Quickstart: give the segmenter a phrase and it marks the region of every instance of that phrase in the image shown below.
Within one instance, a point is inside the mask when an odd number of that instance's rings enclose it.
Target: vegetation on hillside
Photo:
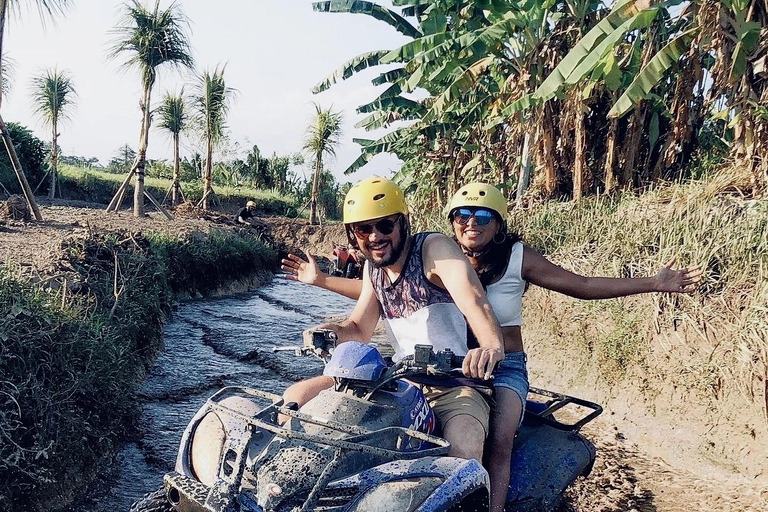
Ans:
[[[4,510],[49,510],[51,503],[72,499],[71,494],[109,464],[117,443],[125,439],[138,413],[135,392],[160,345],[161,328],[175,296],[210,292],[225,284],[276,268],[276,255],[256,238],[243,233],[212,231],[206,236],[200,234],[179,239],[168,236],[94,232],[91,236],[67,240],[63,248],[70,271],[42,286],[13,275],[8,269],[0,268],[0,311],[8,312],[0,317],[0,344],[4,356],[0,360],[0,506]],[[233,265],[221,265],[220,261],[231,261]]]

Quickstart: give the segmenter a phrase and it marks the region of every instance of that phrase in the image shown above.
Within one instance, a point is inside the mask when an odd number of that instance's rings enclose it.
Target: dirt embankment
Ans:
[[[135,218],[129,210],[113,213],[106,213],[104,205],[77,201],[56,200],[53,204],[43,200],[39,205],[43,222],[9,218],[7,211],[0,212],[0,265],[19,267],[27,273],[48,274],[57,272],[61,242],[64,238],[85,236],[91,231],[99,230],[127,232],[157,232],[172,235],[181,235],[196,231],[206,232],[209,228],[224,229],[245,229],[235,225],[229,215],[203,211],[187,204],[170,211],[174,217],[170,221],[156,211],[151,211],[143,218]],[[335,243],[347,243],[342,224],[336,223],[325,224],[321,226],[309,226],[305,219],[291,219],[280,217],[260,217],[266,226],[263,230],[275,240],[278,251],[301,253],[303,247],[312,253],[327,258],[332,254]]]
[[[585,428],[585,434],[597,445],[598,457],[592,476],[575,484],[560,512],[636,511],[641,512],[725,511],[764,512],[768,509],[768,469],[764,469],[768,454],[766,418],[745,407],[745,400],[735,395],[719,397],[718,409],[712,409],[712,401],[677,387],[669,375],[687,371],[680,351],[687,346],[677,339],[685,333],[663,333],[650,337],[652,365],[645,369],[635,369],[618,383],[609,383],[595,376],[599,372],[580,346],[570,342],[570,334],[580,328],[578,315],[569,309],[570,300],[533,289],[526,294],[525,334],[532,384],[597,401],[606,407],[603,415]],[[60,201],[53,204],[41,203],[42,223],[0,219],[0,264],[8,264],[34,274],[55,274],[61,242],[65,237],[86,235],[89,230],[156,231],[171,234],[208,230],[212,226],[224,229],[237,229],[225,215],[207,214],[194,209],[179,209],[171,222],[153,211],[145,218],[136,219],[128,211],[106,214],[103,206]],[[329,257],[335,244],[346,244],[343,226],[337,223],[309,227],[304,219],[267,218],[263,219],[279,251],[289,252],[309,250],[312,254]]]

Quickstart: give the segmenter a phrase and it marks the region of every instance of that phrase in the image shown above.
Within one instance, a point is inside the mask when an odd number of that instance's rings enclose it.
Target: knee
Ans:
[[[481,423],[473,417],[466,415],[461,415],[451,419],[449,423],[444,426],[444,436],[451,444],[450,456],[482,461],[485,438],[485,430]]]

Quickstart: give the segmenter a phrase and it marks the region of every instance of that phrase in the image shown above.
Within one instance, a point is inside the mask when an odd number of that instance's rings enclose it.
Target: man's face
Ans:
[[[401,228],[401,213],[369,221],[351,224],[351,228],[358,242],[361,251],[374,267],[386,267],[395,263],[402,254],[405,246],[406,238]]]

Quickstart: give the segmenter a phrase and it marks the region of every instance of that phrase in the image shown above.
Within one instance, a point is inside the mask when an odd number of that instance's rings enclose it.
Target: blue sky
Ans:
[[[389,176],[400,164],[394,156],[380,155],[352,177],[340,175],[359,153],[352,137],[379,137],[383,132],[369,134],[352,126],[361,118],[354,108],[375,98],[378,90],[369,82],[379,72],[365,71],[317,96],[310,89],[351,57],[370,50],[395,48],[409,40],[386,24],[364,15],[313,12],[309,0],[182,0],[178,2],[188,19],[197,71],[226,64],[225,82],[238,91],[229,115],[230,152],[241,155],[255,143],[264,155],[300,152],[304,133],[314,111],[313,102],[344,113],[344,135],[336,159],[328,164],[340,181],[353,181],[375,174]],[[70,72],[79,97],[70,119],[60,130],[60,145],[65,154],[99,158],[103,165],[116,154],[118,148],[126,143],[136,149],[140,122],[139,101],[141,90],[138,72],[121,69],[122,60],[108,61],[107,54],[115,35],[109,32],[118,24],[122,2],[109,0],[75,0],[65,16],[42,23],[37,11],[24,8],[7,22],[3,51],[14,63],[12,91],[3,101],[2,114],[6,121],[16,121],[30,128],[43,140],[50,140],[50,134],[31,113],[30,81],[44,69],[55,66]],[[153,93],[153,108],[166,91],[176,92],[184,82],[191,83],[193,78],[168,69],[162,71]],[[168,160],[172,154],[170,139],[154,128],[150,135],[148,157]],[[181,155],[190,155],[195,149],[193,139],[186,139]],[[383,1],[378,3],[391,8],[391,2]],[[161,9],[171,2],[161,0]]]

